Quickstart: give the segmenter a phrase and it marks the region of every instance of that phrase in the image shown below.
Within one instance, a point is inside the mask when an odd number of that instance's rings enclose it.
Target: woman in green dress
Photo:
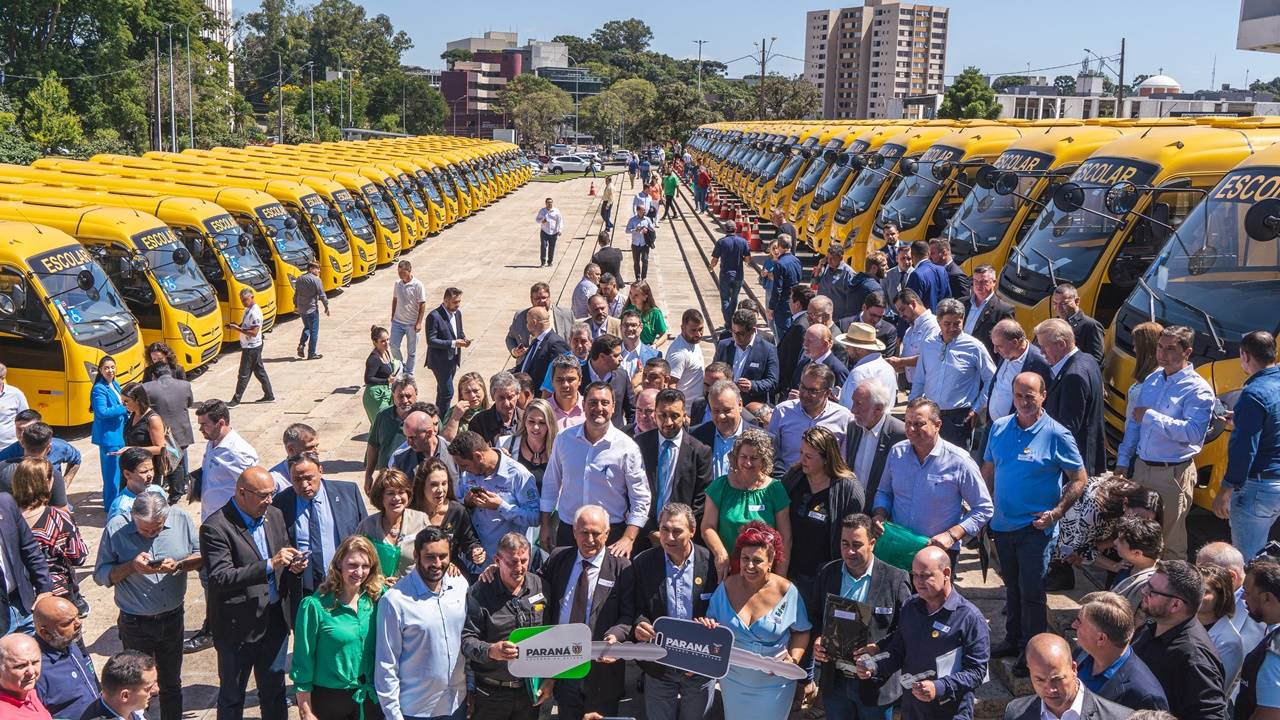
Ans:
[[[400,373],[402,366],[393,356],[390,350],[389,335],[387,328],[376,325],[371,327],[370,335],[373,347],[366,361],[364,380],[363,406],[370,423],[379,412],[392,404],[390,384]]]
[[[706,546],[711,551],[721,582],[730,574],[731,562],[729,551],[736,541],[740,530],[753,520],[759,520],[778,530],[782,538],[783,552],[777,559],[775,572],[785,576],[791,544],[790,498],[784,486],[770,475],[774,458],[773,440],[768,433],[758,428],[746,428],[739,436],[729,454],[730,473],[717,478],[707,487],[701,531]]]
[[[670,340],[670,336],[663,312],[658,308],[651,288],[646,280],[638,280],[629,286],[629,302],[625,309],[635,309],[641,316],[642,323],[641,342],[657,349],[661,349]]]
[[[373,675],[375,656],[377,603],[384,589],[384,579],[378,565],[376,553],[370,541],[361,535],[352,535],[342,542],[334,554],[325,579],[314,594],[302,600],[295,623],[293,660],[290,675],[296,690],[296,702],[301,720],[382,720],[383,716],[373,686]]]
[[[382,574],[388,586],[413,569],[414,564],[413,553],[414,537],[430,524],[425,513],[409,508],[414,484],[403,472],[395,469],[385,469],[376,476],[371,488],[370,500],[378,512],[366,517],[357,528],[356,534],[366,537],[372,544],[376,552]]]

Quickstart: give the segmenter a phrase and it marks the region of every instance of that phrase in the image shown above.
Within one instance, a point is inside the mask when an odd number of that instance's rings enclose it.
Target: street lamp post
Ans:
[[[212,14],[213,10],[202,10],[184,24],[184,35],[186,43],[188,110],[189,142],[189,147],[195,148],[194,129],[192,66],[190,36],[189,32],[191,23],[205,15]]]
[[[579,102],[580,98],[579,89],[580,72],[575,72],[574,78],[575,82],[574,99],[574,145],[577,146],[579,138]],[[574,64],[575,71],[580,69],[576,61],[572,56],[567,54],[568,61]]]
[[[176,102],[174,94],[175,85],[174,80],[173,46],[172,33],[172,28],[174,23],[166,23],[168,35],[168,58],[169,90],[171,150],[174,152],[178,151],[177,141],[176,118]]]
[[[309,61],[307,65],[309,72],[309,93],[310,115],[310,121],[311,137],[313,141],[316,139],[315,124],[314,89],[314,61]]]

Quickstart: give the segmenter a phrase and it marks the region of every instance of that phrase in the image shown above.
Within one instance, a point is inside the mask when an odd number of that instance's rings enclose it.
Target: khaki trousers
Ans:
[[[1159,494],[1164,505],[1163,530],[1164,549],[1160,559],[1169,560],[1187,560],[1187,536],[1185,520],[1192,503],[1193,491],[1197,477],[1194,462],[1190,460],[1175,465],[1165,466],[1150,465],[1140,459],[1135,463],[1132,480],[1141,486],[1152,490]]]

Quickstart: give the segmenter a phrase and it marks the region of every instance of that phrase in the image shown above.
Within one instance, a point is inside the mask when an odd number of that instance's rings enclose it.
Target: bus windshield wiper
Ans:
[[[967,222],[957,217],[954,221],[970,232],[970,245],[975,256],[980,252],[976,241],[978,234]]]
[[[1046,261],[1047,270],[1051,283],[1054,288],[1058,287],[1058,283],[1051,259],[1037,248],[1031,248],[1031,252],[1035,253]]]
[[[1148,306],[1149,322],[1156,322],[1155,307],[1155,294],[1153,290],[1146,281],[1144,277],[1139,277],[1138,282],[1139,286],[1148,294]]]
[[[1169,299],[1200,315],[1205,319],[1207,327],[1212,337],[1216,348],[1219,353],[1225,353],[1225,347],[1215,327],[1216,321],[1214,317],[1206,311],[1195,305],[1185,300],[1183,300],[1171,294],[1165,294]]]
[[[1025,253],[1020,249],[1019,245],[1016,243],[1010,247],[1017,257],[1016,268],[1016,273],[1019,277],[1023,277],[1023,270],[1022,263],[1026,258]]]

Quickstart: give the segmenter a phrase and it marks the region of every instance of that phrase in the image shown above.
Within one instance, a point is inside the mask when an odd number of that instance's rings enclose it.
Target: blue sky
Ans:
[[[952,8],[946,72],[949,76],[972,64],[989,74],[1070,64],[1072,66],[1033,74],[1075,74],[1086,47],[1104,56],[1118,51],[1122,35],[1127,37],[1126,77],[1163,70],[1181,83],[1184,90],[1209,88],[1215,54],[1217,63],[1216,83],[1243,87],[1247,79],[1280,77],[1280,55],[1235,50],[1239,0],[956,0],[938,3]],[[441,68],[439,56],[448,40],[480,34],[487,30],[517,31],[521,38],[549,39],[558,34],[588,35],[607,20],[641,16],[655,32],[654,49],[678,57],[696,57],[695,39],[705,39],[704,57],[725,61],[751,54],[759,38],[777,36],[773,52],[803,58],[804,12],[825,6],[781,0],[651,0],[637,4],[547,0],[530,1],[416,2],[367,0],[363,3],[370,14],[385,13],[414,39],[414,46],[405,56],[406,63]],[[801,70],[802,63],[781,57],[770,60],[769,69],[793,75]],[[750,59],[730,64],[731,77],[753,72]],[[236,2],[236,14],[256,9],[257,1]]]

